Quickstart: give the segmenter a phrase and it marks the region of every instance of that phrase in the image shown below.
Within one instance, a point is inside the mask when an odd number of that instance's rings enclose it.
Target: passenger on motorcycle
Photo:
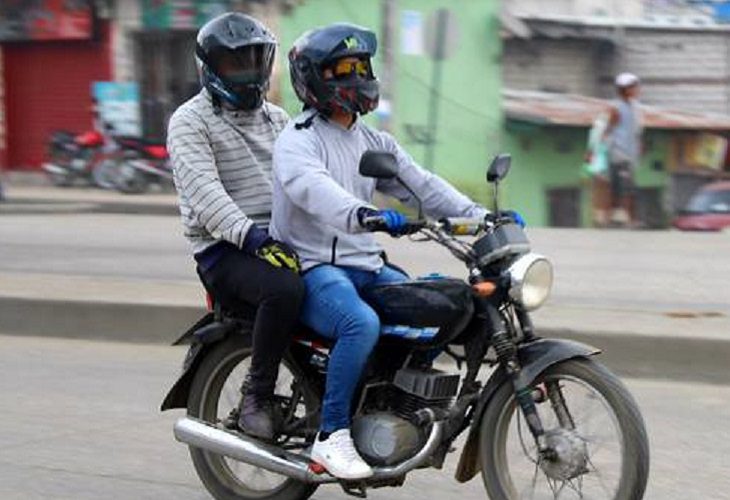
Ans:
[[[272,187],[271,176],[274,141],[289,119],[283,110],[265,100],[277,42],[269,30],[256,19],[239,13],[228,13],[213,19],[202,27],[197,35],[196,54],[203,90],[176,110],[169,123],[168,144],[186,237],[191,244],[199,275],[206,288],[223,307],[235,313],[246,304],[257,308],[253,330],[253,352],[238,423],[243,431],[257,437],[271,439],[274,435],[271,402],[280,363],[294,324],[298,320],[304,292],[297,256],[287,245],[273,239],[267,232],[271,211]]]
[[[359,159],[366,150],[389,151],[397,157],[400,178],[422,199],[424,211],[433,216],[485,217],[487,210],[467,198],[442,179],[418,166],[392,136],[367,126],[359,117],[375,109],[379,98],[378,82],[371,66],[377,43],[373,32],[350,24],[336,24],[306,32],[298,39],[289,53],[290,75],[296,94],[304,104],[304,112],[288,124],[277,140],[274,152],[274,193],[271,234],[295,248],[302,261],[306,294],[302,311],[302,321],[319,334],[336,340],[328,367],[320,430],[312,450],[312,458],[335,476],[346,479],[370,477],[372,471],[355,450],[350,433],[352,398],[367,360],[380,335],[380,322],[374,310],[360,298],[360,291],[369,286],[407,280],[401,272],[384,264],[383,250],[371,233],[365,231],[364,220],[373,216],[380,217],[387,232],[397,236],[405,228],[406,216],[394,210],[380,210],[371,204],[376,190],[406,203],[415,201],[397,181],[362,177],[358,172]]]

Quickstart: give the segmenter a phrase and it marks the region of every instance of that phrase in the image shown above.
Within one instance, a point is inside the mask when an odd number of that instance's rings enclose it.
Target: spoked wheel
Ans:
[[[107,158],[97,163],[92,172],[92,177],[95,185],[103,189],[116,189],[116,178],[118,175],[117,171],[119,167],[119,160]]]
[[[121,192],[127,194],[141,194],[146,192],[149,187],[149,180],[146,174],[138,170],[127,162],[122,162],[118,168],[118,173],[115,177],[115,187]]]
[[[188,406],[188,414],[227,429],[234,428],[242,395],[241,386],[250,365],[250,334],[234,334],[213,348],[203,361],[192,384]],[[210,493],[218,500],[264,499],[269,500],[305,500],[315,491],[316,485],[306,484],[263,469],[196,448],[191,447],[190,452],[197,473]],[[311,411],[317,403],[302,388],[294,367],[285,360],[280,369],[275,392],[275,402],[286,424],[303,417]],[[304,448],[310,445],[310,439],[303,436],[281,438],[280,443],[291,449]]]
[[[536,381],[534,395],[552,456],[541,457],[522,413],[517,406],[511,384],[504,384],[495,395],[485,412],[480,435],[480,454],[483,479],[490,498],[516,500],[573,499],[620,500],[638,500],[643,497],[649,472],[649,447],[644,424],[636,403],[620,381],[601,365],[591,360],[582,359],[562,362],[546,370]]]

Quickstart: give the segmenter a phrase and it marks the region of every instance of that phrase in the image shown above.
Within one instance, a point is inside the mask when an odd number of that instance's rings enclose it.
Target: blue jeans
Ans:
[[[321,265],[310,270],[303,275],[306,291],[302,312],[302,322],[324,337],[337,340],[330,354],[322,412],[321,431],[330,433],[350,426],[350,415],[353,396],[369,356],[378,341],[380,330],[380,321],[374,310],[362,300],[358,292],[367,286],[406,281],[408,277],[392,268],[385,266],[378,272],[370,272],[347,267]]]

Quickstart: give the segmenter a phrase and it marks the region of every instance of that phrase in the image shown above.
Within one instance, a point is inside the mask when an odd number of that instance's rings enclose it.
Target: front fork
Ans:
[[[538,448],[540,456],[548,460],[555,457],[555,452],[547,446],[544,427],[538,413],[535,402],[536,396],[530,380],[522,376],[522,370],[513,336],[509,329],[508,324],[494,306],[487,308],[491,323],[494,327],[494,332],[492,336],[492,344],[494,348],[499,362],[511,380],[513,385],[517,402]],[[525,342],[535,339],[532,323],[530,317],[524,310],[516,309],[517,318],[521,326]],[[557,396],[564,411],[556,411],[563,425],[562,416],[568,413],[558,387],[550,387],[548,396],[555,405]],[[542,399],[545,395],[540,391],[537,397]]]

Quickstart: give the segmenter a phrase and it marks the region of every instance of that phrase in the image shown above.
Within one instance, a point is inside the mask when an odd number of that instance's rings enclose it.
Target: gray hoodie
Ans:
[[[378,180],[361,176],[358,171],[360,157],[367,150],[389,151],[396,155],[399,168],[398,176],[421,198],[425,213],[433,217],[483,217],[488,211],[467,198],[442,179],[418,166],[391,135],[371,128],[358,120],[349,130],[316,114],[309,110],[289,122],[276,141],[273,157],[273,205],[270,231],[274,237],[291,245],[299,254],[304,270],[323,263],[328,263],[371,271],[379,270],[383,264],[381,256],[382,248],[371,233],[364,232],[357,220],[357,208],[371,206],[375,190],[411,205],[415,204],[412,196],[394,180]]]

